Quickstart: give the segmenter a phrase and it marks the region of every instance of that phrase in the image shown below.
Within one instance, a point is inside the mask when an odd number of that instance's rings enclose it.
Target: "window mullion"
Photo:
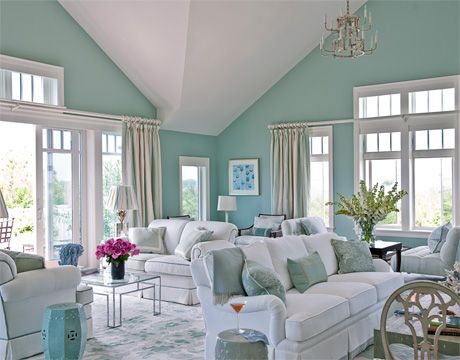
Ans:
[[[409,151],[410,147],[410,136],[408,127],[405,122],[401,127],[401,164],[400,168],[401,174],[401,180],[400,189],[409,189],[414,188],[410,184],[410,175],[411,171]],[[412,191],[408,190],[409,196],[406,196],[401,199],[401,228],[404,232],[410,230],[411,226],[411,197],[412,199],[411,192]]]

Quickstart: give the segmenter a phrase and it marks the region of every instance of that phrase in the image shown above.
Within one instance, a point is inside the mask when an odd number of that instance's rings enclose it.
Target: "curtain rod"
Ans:
[[[283,129],[309,127],[323,126],[328,125],[343,124],[350,123],[354,123],[354,119],[350,119],[346,120],[324,121],[302,122],[282,123],[271,124],[267,126],[270,130],[275,129]]]

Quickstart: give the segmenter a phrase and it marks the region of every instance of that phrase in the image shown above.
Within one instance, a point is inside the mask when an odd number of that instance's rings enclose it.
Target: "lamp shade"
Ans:
[[[108,199],[106,203],[106,208],[113,210],[132,210],[137,209],[137,202],[133,190],[131,186],[121,185],[116,186],[111,187]]]
[[[9,216],[7,208],[1,191],[0,192],[0,219],[3,218],[8,218]]]
[[[219,196],[218,199],[218,203],[217,210],[220,211],[236,211],[237,209],[236,197],[232,196]]]

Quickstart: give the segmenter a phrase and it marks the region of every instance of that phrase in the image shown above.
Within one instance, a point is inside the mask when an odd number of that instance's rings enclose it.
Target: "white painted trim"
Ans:
[[[203,185],[200,180],[199,183],[197,185],[202,187],[200,191],[201,192],[203,191],[203,187],[205,187],[205,199],[200,199],[200,203],[204,205],[205,209],[201,212],[204,213],[204,219],[195,219],[198,220],[209,220],[211,211],[210,206],[210,159],[206,157],[199,157],[179,156],[179,200],[180,202],[179,207],[180,211],[180,215],[183,215],[182,200],[182,166],[195,166],[204,168],[206,173],[205,176],[205,182]],[[202,215],[199,210],[199,216]],[[200,179],[200,173],[198,178]]]
[[[431,232],[431,230],[421,230],[407,231],[395,229],[384,229],[380,228],[375,230],[376,236],[402,237],[413,238],[428,238],[428,237]]]
[[[57,79],[58,85],[58,106],[64,106],[64,68],[62,67],[29,60],[18,58],[0,54],[0,68],[23,73]]]

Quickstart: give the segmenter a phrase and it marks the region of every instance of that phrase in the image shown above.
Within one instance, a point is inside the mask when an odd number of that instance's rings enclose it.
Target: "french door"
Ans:
[[[43,255],[49,260],[58,258],[60,249],[67,243],[81,243],[82,233],[81,213],[82,205],[82,176],[81,172],[82,166],[82,135],[80,131],[36,126],[36,204],[37,244],[37,253]]]

